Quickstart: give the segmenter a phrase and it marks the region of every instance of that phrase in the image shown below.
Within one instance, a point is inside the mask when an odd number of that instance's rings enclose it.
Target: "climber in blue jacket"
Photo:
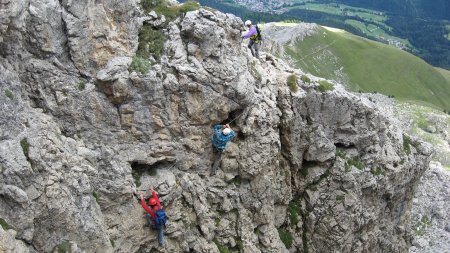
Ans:
[[[235,132],[232,130],[228,124],[224,125],[216,124],[213,129],[214,133],[213,134],[212,141],[214,156],[214,163],[211,171],[211,175],[215,175],[220,163],[222,154],[226,146],[226,144],[236,136]]]

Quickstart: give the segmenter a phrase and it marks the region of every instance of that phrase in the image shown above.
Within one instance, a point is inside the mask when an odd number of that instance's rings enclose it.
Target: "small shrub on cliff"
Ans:
[[[299,221],[298,216],[300,212],[300,208],[297,202],[293,200],[293,201],[290,202],[288,206],[288,210],[290,221],[290,226],[292,227],[297,225],[298,221]]]
[[[8,224],[3,218],[0,218],[0,223],[1,227],[5,230],[12,229],[13,227]]]
[[[14,97],[13,93],[9,90],[7,88],[4,93],[6,97],[10,98],[11,99],[15,98]]]
[[[229,249],[227,249],[229,248],[219,243],[217,239],[213,239],[213,241],[216,245],[220,253],[230,253]]]
[[[411,150],[410,146],[411,144],[411,140],[409,136],[405,135],[403,135],[403,146],[404,150],[407,155],[411,154]]]
[[[334,88],[333,84],[329,83],[328,81],[322,80],[323,81],[319,81],[319,88],[318,86],[319,91],[324,92],[330,91],[334,90]]]
[[[145,59],[148,59],[152,55],[156,60],[160,59],[164,44],[165,38],[163,32],[155,29],[147,25],[144,25],[139,32],[139,40],[138,49],[136,55]]]
[[[357,158],[350,158],[352,159],[347,160],[345,165],[346,171],[350,171],[352,166],[353,166],[360,170],[363,170],[365,165]]]
[[[415,232],[417,236],[423,236],[425,233],[426,229],[432,225],[431,219],[427,216],[426,215],[422,217],[420,221],[416,224],[415,228]]]
[[[130,73],[131,72],[135,71],[143,74],[147,73],[151,66],[151,65],[150,61],[138,56],[134,56],[132,59],[132,62],[129,68]]]
[[[376,176],[381,175],[385,175],[385,171],[384,169],[380,167],[375,167],[377,168],[372,168],[371,173]]]
[[[97,192],[93,191],[92,194],[95,199],[98,204],[99,202],[99,194]]]
[[[297,80],[297,76],[295,75],[290,75],[287,79],[287,84],[291,91],[292,92],[294,93],[298,91]]]
[[[287,249],[290,249],[292,246],[293,241],[293,237],[291,233],[287,230],[283,228],[279,228],[281,229],[278,229],[279,236],[281,240],[285,245]]]
[[[311,81],[309,77],[305,75],[302,75],[300,79],[302,82],[306,84],[307,82],[309,85]]]
[[[336,201],[344,201],[345,199],[345,195],[336,195]]]
[[[319,81],[319,88],[318,86],[319,91],[323,92],[330,91],[334,90],[334,88],[333,84],[329,83],[328,81],[322,80],[323,81]]]
[[[336,156],[337,156],[345,160],[347,157],[345,151],[342,150],[338,148],[336,148]]]
[[[28,142],[27,138],[23,138],[20,142],[20,144],[22,148],[23,153],[28,160],[29,158],[29,146],[30,146]]]

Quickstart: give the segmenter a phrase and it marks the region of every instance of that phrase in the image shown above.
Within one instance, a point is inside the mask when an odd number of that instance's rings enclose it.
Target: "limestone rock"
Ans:
[[[2,47],[9,49],[0,60],[0,108],[0,217],[11,223],[18,234],[2,236],[1,243],[12,250],[26,242],[24,251],[51,252],[66,246],[75,252],[216,252],[221,248],[245,252],[302,252],[307,247],[310,252],[325,252],[331,249],[342,252],[404,252],[413,241],[408,229],[410,204],[418,180],[427,168],[432,147],[413,138],[408,155],[403,149],[403,132],[390,126],[390,119],[365,100],[347,92],[337,83],[335,91],[322,93],[313,88],[291,93],[286,84],[287,76],[304,74],[269,53],[264,53],[260,60],[253,59],[240,38],[243,21],[233,15],[202,9],[190,12],[163,27],[166,40],[160,62],[152,65],[147,74],[128,73],[130,60],[137,48],[138,28],[147,19],[161,20],[153,14],[144,17],[134,1],[16,1],[6,5],[9,12],[1,21]],[[159,248],[155,231],[145,227],[144,211],[131,193],[135,189],[148,199],[150,186],[154,186],[169,218],[165,233],[167,248]],[[212,125],[229,122],[238,136],[226,148],[217,176],[208,175],[213,159],[211,143]],[[434,206],[433,213],[436,217],[446,216],[443,204]],[[291,236],[293,245],[287,246],[282,242]]]

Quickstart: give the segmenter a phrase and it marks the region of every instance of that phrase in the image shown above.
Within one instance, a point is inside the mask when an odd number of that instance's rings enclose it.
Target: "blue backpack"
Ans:
[[[155,214],[155,227],[159,228],[165,226],[167,219],[166,214],[164,210],[160,208]]]

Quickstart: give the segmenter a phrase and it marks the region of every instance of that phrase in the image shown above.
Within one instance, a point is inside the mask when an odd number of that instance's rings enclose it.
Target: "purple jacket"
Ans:
[[[245,39],[249,38],[254,35],[258,33],[257,32],[256,27],[252,25],[248,32],[246,33],[248,34],[243,35],[242,38]]]

